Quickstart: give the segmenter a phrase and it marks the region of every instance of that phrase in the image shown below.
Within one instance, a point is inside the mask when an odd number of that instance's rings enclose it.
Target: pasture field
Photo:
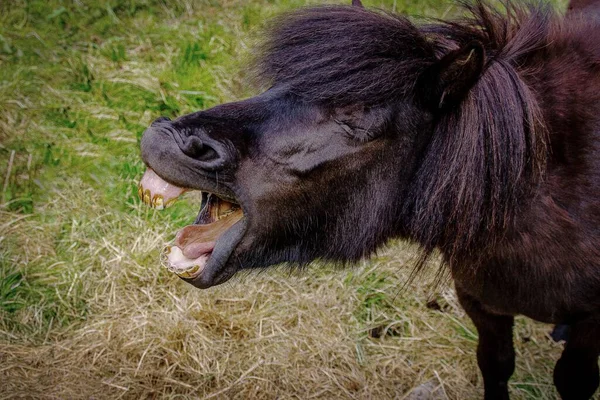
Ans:
[[[404,288],[416,249],[404,243],[393,243],[371,260],[347,270],[316,264],[301,273],[284,268],[239,276],[226,284],[203,292],[186,284],[159,266],[159,252],[179,228],[192,222],[198,210],[198,196],[190,194],[173,207],[160,213],[143,206],[137,198],[137,182],[144,169],[138,151],[140,136],[152,120],[161,115],[172,117],[258,93],[248,82],[248,60],[265,18],[308,3],[300,0],[101,0],[6,0],[0,2],[0,398],[112,399],[117,398],[318,399],[404,399],[418,385],[430,382],[443,399],[480,399],[483,390],[475,359],[476,331],[457,303],[450,284],[432,287],[434,267]],[[556,399],[551,370],[563,347],[548,338],[550,327],[518,317],[515,330],[517,368],[509,387],[515,399]],[[413,14],[440,17],[458,12],[447,0],[366,0],[364,5]]]

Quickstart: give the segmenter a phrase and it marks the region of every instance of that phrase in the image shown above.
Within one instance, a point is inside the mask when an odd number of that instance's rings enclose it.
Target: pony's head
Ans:
[[[304,264],[316,259],[348,262],[367,256],[393,236],[414,237],[428,250],[439,246],[455,253],[471,246],[480,232],[503,227],[511,209],[542,163],[543,135],[538,134],[538,106],[516,67],[543,42],[547,18],[543,12],[516,10],[510,19],[478,3],[472,10],[474,18],[466,22],[418,27],[405,18],[355,7],[320,7],[301,10],[281,17],[270,27],[259,64],[260,76],[270,89],[256,97],[183,116],[173,121],[160,118],[145,133],[141,142],[143,160],[158,176],[141,182],[149,203],[168,185],[207,192],[196,223],[179,232],[176,242],[177,255],[168,254],[173,268],[196,266],[190,282],[201,288],[227,281],[237,270],[283,263]]]

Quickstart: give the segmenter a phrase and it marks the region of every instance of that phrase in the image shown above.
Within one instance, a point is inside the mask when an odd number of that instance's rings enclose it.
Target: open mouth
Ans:
[[[194,285],[204,287],[212,286],[215,282],[220,271],[233,251],[243,232],[243,227],[232,229],[244,216],[241,206],[233,202],[224,200],[214,194],[202,192],[202,202],[200,211],[193,224],[185,227],[177,232],[174,242],[163,251],[162,260],[165,267],[184,279],[191,280]],[[190,189],[177,187],[163,180],[152,169],[148,169],[141,180],[138,189],[138,193],[143,202],[153,208],[161,210],[173,204],[179,196]]]

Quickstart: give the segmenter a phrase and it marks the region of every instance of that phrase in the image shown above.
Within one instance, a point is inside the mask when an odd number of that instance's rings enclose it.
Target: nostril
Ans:
[[[165,122],[169,122],[171,121],[168,117],[162,116],[153,121],[151,125],[159,124],[160,123]]]
[[[188,136],[185,140],[182,150],[185,154],[196,159],[200,161],[212,161],[218,158],[218,154],[212,147],[205,143],[199,138],[195,136]]]

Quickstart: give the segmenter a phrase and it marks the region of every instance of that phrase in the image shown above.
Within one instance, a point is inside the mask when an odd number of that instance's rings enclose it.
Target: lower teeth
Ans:
[[[186,278],[193,278],[199,275],[202,271],[202,266],[197,264],[199,260],[190,260],[185,257],[181,249],[176,246],[167,246],[161,255],[161,262],[163,266],[171,272],[176,274],[181,277]]]

